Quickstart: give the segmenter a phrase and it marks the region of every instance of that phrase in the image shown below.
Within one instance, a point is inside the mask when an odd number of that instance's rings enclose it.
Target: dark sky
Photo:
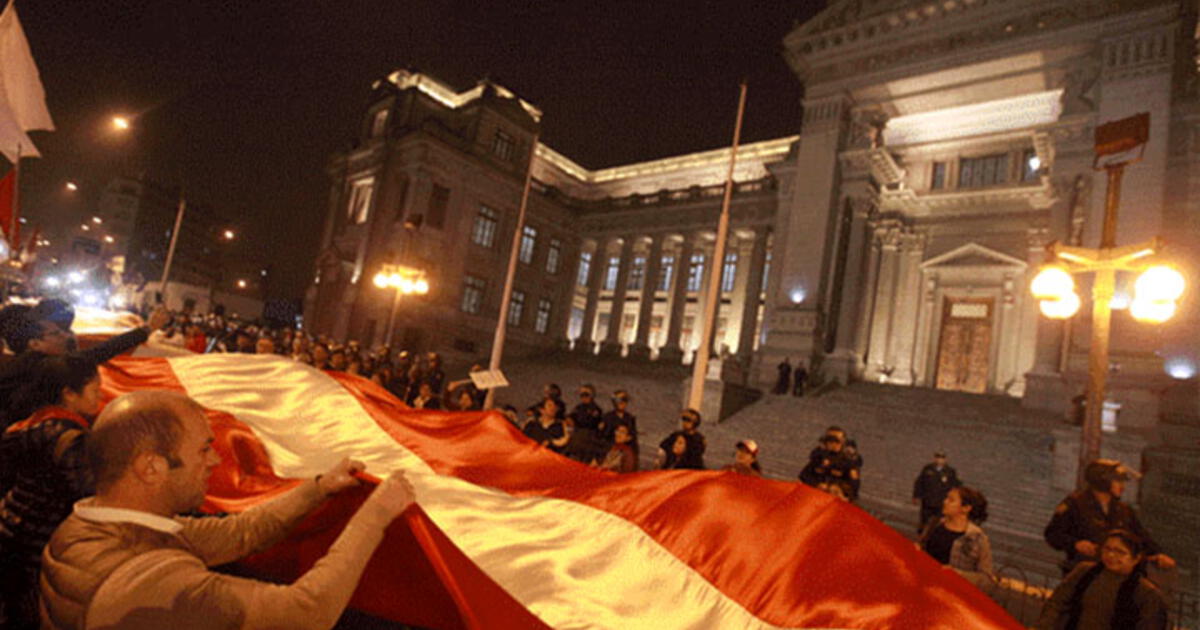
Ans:
[[[743,140],[752,142],[798,132],[802,89],[780,54],[782,38],[797,20],[808,19],[824,6],[824,0],[765,1],[641,0],[630,2],[479,2],[273,0],[186,2],[174,0],[18,0],[17,7],[40,70],[58,132],[33,135],[45,158],[24,161],[23,204],[29,214],[63,202],[63,183],[74,179],[93,192],[109,177],[132,164],[161,180],[184,185],[189,198],[233,217],[246,236],[242,245],[267,253],[279,272],[270,288],[277,297],[301,296],[309,279],[329,190],[323,164],[355,134],[371,82],[398,67],[416,67],[462,90],[487,76],[543,109],[543,141],[586,167],[597,168],[718,147],[730,142],[740,78],[750,80]],[[116,112],[140,113],[135,136],[118,140],[104,124]]]

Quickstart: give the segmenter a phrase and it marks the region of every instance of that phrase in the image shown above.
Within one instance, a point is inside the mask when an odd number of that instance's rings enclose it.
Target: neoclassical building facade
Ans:
[[[1118,236],[1122,244],[1162,235],[1169,245],[1167,257],[1195,279],[1200,160],[1195,51],[1196,5],[1178,0],[834,0],[828,9],[785,36],[785,56],[806,88],[795,135],[739,148],[730,242],[724,260],[712,260],[728,148],[591,171],[537,140],[541,110],[489,81],[461,93],[428,76],[401,70],[375,83],[356,146],[332,157],[330,203],[314,282],[306,301],[306,322],[315,331],[383,343],[393,297],[369,281],[384,263],[397,262],[425,269],[433,289],[428,296],[400,300],[392,344],[480,355],[488,352],[511,246],[520,249],[514,299],[507,315],[512,352],[532,353],[559,346],[644,360],[687,361],[700,341],[702,296],[712,264],[721,266],[721,300],[713,348],[760,386],[773,380],[777,363],[803,361],[822,377],[1023,396],[1029,406],[1060,410],[1083,389],[1089,330],[1086,285],[1082,313],[1067,323],[1043,319],[1027,288],[1051,241],[1096,246],[1104,207],[1105,176],[1093,170],[1093,133],[1097,124],[1149,111],[1152,131],[1142,161],[1126,170]],[[1195,301],[1186,296],[1175,321],[1157,328],[1137,323],[1121,311],[1114,316],[1112,389],[1127,427],[1151,426],[1159,412],[1157,400],[1173,379],[1195,373]],[[513,237],[526,166],[532,160],[533,185],[525,233]]]

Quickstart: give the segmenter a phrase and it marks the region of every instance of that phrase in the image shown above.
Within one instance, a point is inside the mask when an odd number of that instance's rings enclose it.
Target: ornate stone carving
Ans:
[[[885,113],[877,109],[861,109],[853,111],[849,130],[847,144],[847,148],[857,148],[876,149],[883,146],[883,131],[886,126],[888,118]]]
[[[1064,115],[1093,112],[1096,108],[1095,90],[1100,74],[1100,67],[1095,64],[1086,64],[1067,69],[1054,87],[1063,89],[1062,102]]]

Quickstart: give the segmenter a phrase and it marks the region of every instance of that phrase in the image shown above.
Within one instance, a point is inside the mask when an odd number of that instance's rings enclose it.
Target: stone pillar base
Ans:
[[[835,352],[822,358],[821,367],[825,382],[836,381],[845,385],[856,379],[861,371],[859,367],[859,362],[857,356],[850,352],[835,351]]]
[[[645,361],[649,361],[651,356],[652,349],[648,345],[640,344],[634,344],[629,346],[627,358]]]
[[[589,340],[577,339],[572,350],[575,353],[587,355],[595,355],[594,342]]]
[[[611,357],[621,357],[622,353],[622,346],[620,343],[604,342],[601,346],[599,354],[602,356]]]
[[[682,363],[684,354],[682,350],[677,347],[664,346],[660,349],[657,361],[661,363],[676,365],[681,365]]]
[[[1035,370],[1025,374],[1025,391],[1022,400],[1022,406],[1029,409],[1038,409],[1066,415],[1070,409],[1071,399],[1080,392],[1074,391],[1066,378],[1058,372],[1041,371]]]

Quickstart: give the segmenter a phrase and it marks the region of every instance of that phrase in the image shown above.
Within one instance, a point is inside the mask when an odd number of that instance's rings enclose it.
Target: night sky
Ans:
[[[278,273],[271,284],[272,297],[300,297],[310,277],[330,188],[323,166],[356,133],[371,82],[398,67],[415,67],[463,90],[487,76],[544,110],[542,141],[590,169],[720,147],[730,142],[740,78],[749,79],[749,94],[743,138],[748,142],[798,133],[802,87],[781,57],[781,39],[793,26],[823,9],[824,0],[764,1],[642,0],[631,2],[425,2],[373,1],[317,2],[262,0],[235,2],[17,0],[17,8],[39,67],[57,132],[32,134],[45,158],[23,161],[22,206],[31,218],[63,204],[86,204],[112,175],[141,169],[160,181],[183,184],[189,199],[231,218],[244,236],[239,246],[267,252]],[[112,115],[124,112],[139,115],[133,137],[116,138],[105,125]],[[85,195],[72,200],[62,190],[67,179],[79,182]]]

